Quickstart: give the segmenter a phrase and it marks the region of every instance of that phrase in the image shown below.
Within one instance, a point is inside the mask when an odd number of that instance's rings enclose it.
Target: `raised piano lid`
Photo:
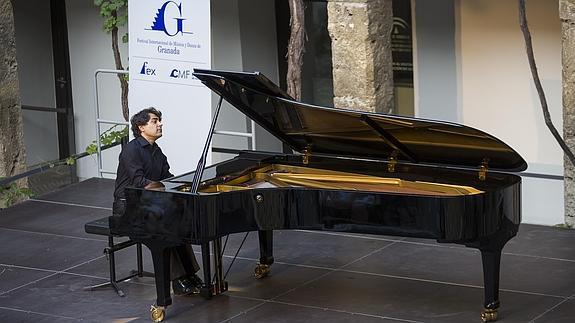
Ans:
[[[300,153],[308,152],[312,155],[327,155],[360,158],[387,160],[393,157],[400,161],[427,164],[456,166],[470,168],[478,168],[485,164],[489,169],[508,171],[524,171],[528,165],[521,156],[504,142],[485,132],[459,124],[416,118],[315,106],[295,101],[276,85],[260,73],[230,72],[196,69],[193,74],[208,87],[221,96],[262,127]]]

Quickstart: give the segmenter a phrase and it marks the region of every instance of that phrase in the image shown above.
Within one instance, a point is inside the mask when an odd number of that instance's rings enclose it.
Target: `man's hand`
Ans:
[[[150,190],[158,190],[162,191],[166,188],[165,187],[161,182],[152,182],[150,183],[144,187],[145,189]]]

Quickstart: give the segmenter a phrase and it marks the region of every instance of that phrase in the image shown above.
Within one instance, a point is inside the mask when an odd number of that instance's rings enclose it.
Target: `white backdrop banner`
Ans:
[[[169,161],[172,173],[177,175],[195,169],[207,137],[211,121],[211,91],[192,75],[194,68],[210,69],[211,65],[210,16],[210,0],[129,0],[129,105],[131,114],[148,107],[155,107],[162,111],[164,127],[163,136],[158,142]],[[208,153],[207,164],[211,161]]]

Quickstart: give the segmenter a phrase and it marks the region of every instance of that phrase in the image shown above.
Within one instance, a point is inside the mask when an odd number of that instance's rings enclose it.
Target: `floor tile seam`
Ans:
[[[39,232],[26,230],[9,228],[0,227],[0,230],[4,230],[16,232],[35,234],[41,235],[45,235],[63,238],[70,238],[79,240],[90,241],[106,242],[108,240],[102,239],[92,238],[73,236],[64,235],[46,232]]]
[[[457,244],[451,243],[431,243],[411,241],[406,240],[406,238],[402,239],[393,239],[372,237],[368,237],[360,236],[349,234],[344,234],[336,232],[325,232],[313,230],[293,230],[295,231],[318,234],[339,236],[353,238],[357,238],[362,239],[383,241],[398,242],[401,244],[406,244],[427,246],[432,247],[452,249],[461,250],[465,250],[470,252],[479,253],[480,251],[474,248],[467,248]],[[506,252],[502,252],[503,255],[508,255],[524,257],[530,257],[540,259],[554,260],[558,261],[573,262],[575,263],[575,259],[570,259],[551,257],[532,255],[518,253]]]
[[[385,241],[394,242],[398,242],[406,244],[420,245],[433,247],[454,249],[461,250],[469,250],[474,252],[478,252],[478,250],[469,248],[453,243],[430,243],[411,241],[405,240],[409,237],[403,237],[400,239],[395,239],[372,237],[368,237],[349,234],[344,234],[336,232],[325,232],[317,230],[292,230],[295,231],[318,234],[340,236],[352,238],[356,238],[370,240]]]
[[[477,251],[477,250],[463,247],[464,246],[453,243],[445,242],[447,243],[430,243],[413,241],[405,240],[410,237],[399,237],[396,239],[383,238],[375,237],[368,237],[356,235],[337,232],[328,232],[317,230],[292,230],[295,231],[318,234],[338,236],[353,238],[357,238],[361,239],[382,241],[397,242],[408,244],[420,245],[436,247],[442,248],[446,248],[464,250],[472,250]],[[432,238],[428,240],[433,240]]]
[[[360,261],[366,258],[382,251],[400,242],[402,240],[395,240],[391,243],[385,245],[362,256],[352,261],[337,268],[336,271],[342,269]]]
[[[155,282],[149,283],[143,282],[139,282],[132,279],[137,278],[139,277],[135,277],[121,281],[117,281],[117,283],[125,284],[129,284],[141,286],[151,287],[155,287]],[[76,273],[70,272],[62,272],[61,274],[69,275],[78,277],[95,279],[104,280],[104,282],[108,281],[111,279],[109,277],[105,277],[90,275]],[[85,286],[88,287],[90,286]]]
[[[556,304],[552,306],[546,310],[542,313],[538,315],[529,321],[530,323],[535,322],[539,319],[543,317],[545,315],[569,300],[567,297]]]
[[[73,266],[64,270],[60,271],[54,271],[55,273],[60,274],[66,274],[80,277],[98,279],[106,280],[110,280],[110,278],[108,277],[104,277],[100,276],[92,275],[77,273],[69,271],[70,270],[74,269],[80,266],[82,266],[105,257],[105,255],[100,256],[82,263]],[[139,282],[137,282],[131,279],[126,279],[128,280],[119,281],[117,282],[127,283],[131,283],[139,285],[144,285],[148,286],[151,285],[155,285],[155,282],[154,284]],[[115,279],[120,279],[123,277],[118,277]],[[137,275],[136,277],[132,277],[134,278],[138,278]]]
[[[71,270],[87,264],[100,259],[106,257],[106,255],[103,255],[96,257],[74,265],[67,268],[59,271],[58,273],[72,273],[68,271]]]
[[[403,276],[385,274],[366,272],[353,270],[341,269],[336,270],[336,272],[344,272],[365,275],[383,277],[396,279],[407,280],[422,282],[438,284],[470,288],[481,289],[485,286],[466,284],[458,283],[419,278]],[[549,297],[554,298],[566,299],[568,297],[557,295],[549,294],[518,290],[501,288],[498,290],[501,292],[507,292],[523,294],[537,296]]]
[[[300,264],[286,262],[278,261],[274,260],[274,264],[279,264],[283,265],[300,267],[313,269],[328,270],[335,270],[338,268],[336,267],[328,267],[312,265]],[[236,259],[248,261],[259,262],[259,259],[256,258],[244,257],[237,256]],[[227,258],[232,259],[235,257],[231,255],[223,255],[223,258]],[[194,254],[201,255],[201,251],[194,251]],[[213,253],[210,253],[210,256],[213,257]]]
[[[407,244],[427,246],[432,247],[452,249],[465,251],[475,253],[480,253],[480,250],[470,247],[466,247],[449,245],[448,243],[444,244],[436,244],[420,242],[408,241],[402,240],[397,242],[401,244]],[[542,256],[525,254],[520,253],[506,252],[502,252],[502,255],[532,258],[550,260],[575,263],[575,259],[569,259],[553,257]]]
[[[299,267],[306,268],[314,269],[327,270],[335,270],[338,268],[332,267],[327,267],[310,265],[291,263],[293,262],[275,261],[274,259],[274,264],[289,266]],[[241,257],[236,257],[236,259],[248,261],[252,261],[257,262],[260,260],[255,258]],[[234,256],[224,255],[224,258],[229,258],[233,260]]]
[[[274,263],[288,266],[292,266],[304,268],[315,269],[321,270],[334,271],[338,268],[321,266],[311,265],[301,264],[293,263],[278,261],[274,261]]]
[[[270,300],[274,300],[278,298],[288,294],[294,291],[299,288],[303,287],[321,279],[340,269],[345,268],[345,267],[354,263],[386,248],[396,243],[397,242],[394,242],[383,246],[382,247],[372,251],[365,255],[349,262],[335,269],[327,271],[327,272],[320,275],[307,281],[302,283],[295,287],[290,289],[289,290],[270,299]]]
[[[230,317],[220,321],[218,323],[230,322],[239,317],[246,314],[251,311],[256,309],[264,305],[265,304],[265,300],[247,309],[243,310],[242,310],[238,313]]]
[[[151,287],[155,287],[155,282],[151,282],[149,283],[136,281],[133,279],[141,278],[136,276],[129,279],[116,281],[118,282],[116,283],[127,284],[131,284],[135,285]],[[110,279],[109,277],[105,277],[92,275],[83,274],[71,272],[63,272],[60,274],[64,274],[85,278],[98,279],[106,281],[109,281]],[[154,279],[152,278],[150,277],[150,279]]]
[[[67,272],[57,272],[60,274],[70,275],[80,277],[86,278],[97,279],[108,281],[110,280],[110,278],[101,276],[91,275],[78,273],[66,271]],[[142,277],[134,276],[136,277],[132,277],[129,279],[116,281],[119,283],[126,284],[130,284],[148,286],[155,286],[155,282],[153,283],[148,283],[136,281],[133,279],[144,278]],[[118,277],[115,279],[120,279],[124,277]],[[151,277],[150,277],[150,279],[155,279]]]
[[[109,277],[105,277],[93,275],[77,273],[66,271],[61,271],[63,272],[58,272],[58,274],[68,275],[73,276],[85,278],[95,279],[99,279],[109,281],[110,278]]]
[[[31,198],[33,199],[29,199],[29,201],[53,204],[71,206],[81,207],[88,208],[99,209],[103,210],[112,211],[112,207],[104,207],[89,205],[80,204],[76,203],[72,203],[56,201],[47,200],[39,199]]]
[[[392,242],[393,241],[398,241],[398,239],[392,239],[380,237],[373,237],[369,236],[369,237],[351,234],[339,232],[335,232],[316,230],[303,230],[298,229],[294,230],[288,230],[291,231],[316,234],[324,235],[339,236],[341,237],[356,238],[367,240],[388,241]]]
[[[52,314],[39,312],[29,310],[25,310],[16,308],[12,308],[8,307],[0,306],[0,309],[8,310],[13,311],[26,313],[31,314],[46,316],[53,318],[63,319],[76,320],[76,321],[81,320],[78,318],[70,317]]]
[[[46,272],[51,274],[53,275],[60,274],[64,274],[83,277],[89,278],[102,279],[106,280],[110,278],[98,276],[83,274],[66,271],[54,270],[46,269],[31,267],[22,266],[6,264],[0,264],[0,266],[10,267],[13,268],[24,269],[34,271]],[[0,271],[0,275],[2,274]]]
[[[575,260],[573,260],[558,258],[538,256],[534,256],[523,254],[507,253],[503,252],[502,255],[509,255],[514,256],[531,258],[556,261],[563,262],[575,263]],[[433,245],[427,245],[432,246],[443,248],[447,248],[461,250],[466,250],[469,252],[480,254],[479,250],[463,248],[459,247],[441,246]],[[258,261],[258,259],[246,257],[242,257],[238,256],[237,259],[243,260]],[[327,269],[332,270],[337,268],[314,266],[309,265],[310,268]],[[275,261],[275,263],[280,263],[288,265],[305,266],[309,266],[307,265],[301,265],[292,263],[282,262]],[[403,243],[412,244],[412,242],[403,241],[395,240],[386,240],[392,242],[396,242],[399,244]],[[233,256],[224,254],[224,258],[233,258]],[[201,255],[201,252],[195,250],[195,253]],[[418,242],[414,244],[419,244]]]
[[[275,300],[288,294],[294,291],[299,288],[306,286],[327,276],[331,273],[336,271],[335,270],[331,270],[329,271],[309,280],[299,284],[299,285],[292,288],[276,296],[269,299],[270,300]]]
[[[79,276],[83,276],[72,272],[68,272],[68,270],[73,269],[91,262],[103,257],[105,256],[99,256],[99,257],[92,259],[70,267],[62,270],[52,270],[44,269],[14,265],[4,265],[10,267],[17,268],[33,270],[41,271],[51,273],[48,275],[43,277],[24,284],[16,287],[4,292],[0,292],[0,296],[14,291],[48,278],[55,276],[59,274],[67,274]]]
[[[460,245],[455,243],[431,243],[419,242],[404,240],[397,240],[401,244],[406,244],[423,246],[439,248],[459,250],[472,253],[480,253],[480,250],[472,247],[465,247],[464,245]],[[544,259],[557,260],[572,262],[575,262],[575,260],[566,259],[549,257],[524,254],[507,252],[502,252],[502,255],[508,255],[524,257],[528,257]]]
[[[403,276],[386,274],[376,273],[367,272],[354,270],[341,269],[336,271],[341,272],[350,273],[362,275],[382,277],[396,279],[413,281],[429,283],[447,285],[462,287],[474,288],[479,289],[483,289],[483,286],[474,285],[457,283],[449,282],[420,278]]]
[[[394,240],[391,244],[387,244],[360,257],[339,267],[335,268],[320,268],[328,271],[312,279],[302,283],[295,287],[290,289],[283,293],[271,299],[272,300],[276,299],[285,295],[292,292],[298,288],[305,286],[318,280],[323,278],[331,273],[336,271],[363,259],[384,249],[390,246],[395,244],[398,240]],[[280,263],[279,261],[275,263]]]
[[[402,322],[417,323],[422,323],[424,322],[405,319],[394,317],[384,316],[366,313],[358,312],[354,312],[341,310],[328,307],[323,307],[307,305],[287,302],[271,300],[270,299],[269,303],[274,303],[306,308],[317,309],[325,311],[330,311],[339,313],[343,313],[353,315],[363,316],[382,319],[388,319]]]
[[[421,323],[423,322],[404,319],[398,318],[371,314],[359,312],[353,312],[336,309],[328,307],[321,307],[317,306],[300,304],[288,302],[269,299],[269,300],[251,297],[241,296],[235,295],[231,295],[228,297],[234,298],[250,300],[256,301],[260,301],[265,303],[269,303],[300,307],[314,309],[339,313],[342,313],[354,315],[365,316],[375,318],[397,320],[395,321],[414,323]]]
[[[59,271],[55,270],[40,268],[32,267],[16,265],[14,264],[6,264],[0,263],[0,266],[12,268],[29,270],[36,271],[53,273],[57,273]],[[3,272],[0,272],[0,276],[2,273]]]
[[[575,263],[575,259],[569,259],[552,257],[540,256],[524,254],[512,253],[507,252],[503,252],[502,255],[509,255],[514,256],[531,258],[540,259],[557,261],[564,262]]]
[[[22,288],[36,283],[43,280],[54,276],[58,274],[59,273],[52,273],[48,275],[43,277],[29,282],[11,289],[7,291],[3,292],[0,293],[0,296],[5,295],[12,292]]]

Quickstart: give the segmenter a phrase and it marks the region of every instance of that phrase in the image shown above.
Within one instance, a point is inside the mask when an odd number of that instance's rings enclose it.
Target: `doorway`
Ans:
[[[68,158],[75,153],[74,126],[74,115],[73,111],[66,17],[66,5],[64,0],[42,0],[38,1],[13,1],[17,55],[25,143],[27,154],[27,168],[32,169],[46,162]],[[76,181],[75,167],[63,166],[29,178],[31,188],[38,194]]]

